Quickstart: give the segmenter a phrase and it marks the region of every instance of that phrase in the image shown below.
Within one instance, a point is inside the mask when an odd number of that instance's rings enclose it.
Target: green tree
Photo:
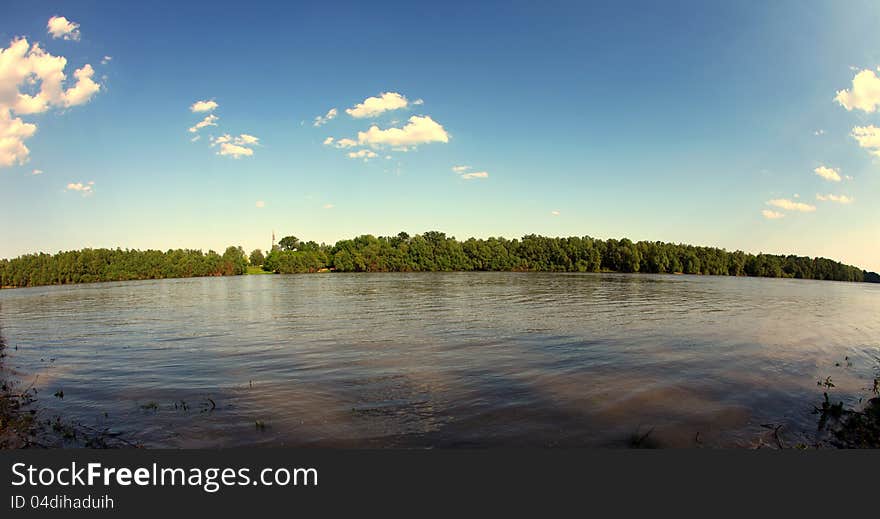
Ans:
[[[282,250],[290,251],[294,251],[300,246],[299,239],[294,236],[286,236],[281,239],[278,244]]]

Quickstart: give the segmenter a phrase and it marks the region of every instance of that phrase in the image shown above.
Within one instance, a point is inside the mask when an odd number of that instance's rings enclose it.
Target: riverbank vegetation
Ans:
[[[497,238],[458,240],[441,232],[432,231],[413,236],[403,233],[388,237],[366,235],[339,241],[335,245],[319,244],[313,241],[302,242],[294,236],[286,236],[266,255],[257,249],[247,256],[241,247],[230,247],[222,254],[192,250],[146,251],[114,249],[86,249],[55,254],[31,254],[8,260],[0,260],[0,286],[17,287],[109,281],[246,274],[260,264],[264,271],[284,274],[327,271],[351,272],[496,271],[668,273],[829,280],[859,282],[880,282],[880,275],[829,259],[787,255],[753,254],[716,248],[658,242],[577,237],[557,238],[529,235],[516,239]]]
[[[471,239],[461,242],[440,232],[427,232],[421,235],[410,236],[404,232],[392,237],[377,237],[366,235],[338,242],[332,246],[310,242],[301,242],[294,237],[286,237],[277,248],[266,255],[263,264],[264,270],[281,273],[315,272],[326,269],[344,272],[490,271],[524,271],[662,273],[814,279],[823,280],[880,282],[880,275],[824,258],[813,258],[790,255],[747,254],[741,251],[729,252],[724,249],[658,242],[609,239],[603,240],[588,237],[556,238],[528,235],[519,240],[502,238]]]
[[[10,260],[0,260],[0,287],[21,287],[113,281],[211,276],[240,275],[245,273],[248,265],[243,249],[239,247],[228,247],[222,255],[212,251],[205,253],[199,250],[188,250],[182,249],[163,251],[154,250],[92,249],[60,252],[53,255],[43,253],[26,255]]]

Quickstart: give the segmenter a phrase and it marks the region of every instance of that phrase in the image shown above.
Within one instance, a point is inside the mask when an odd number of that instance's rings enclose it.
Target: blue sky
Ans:
[[[880,271],[880,162],[870,129],[880,125],[880,95],[874,82],[880,61],[880,6],[875,2],[697,2],[442,3],[320,4],[194,2],[141,5],[117,2],[34,2],[6,7],[0,23],[0,42],[8,64],[15,58],[10,51],[17,38],[67,59],[62,85],[40,110],[19,114],[9,91],[36,96],[41,89],[0,66],[0,129],[10,136],[13,119],[36,126],[32,136],[16,137],[29,151],[0,145],[1,256],[86,247],[185,248],[268,247],[271,233],[329,242],[363,233],[382,235],[439,229],[455,236],[587,235],[682,242],[761,252],[821,255]],[[385,93],[381,107],[405,106],[374,113],[356,106]],[[204,100],[218,104],[212,111],[192,112],[192,104]],[[191,133],[188,129],[212,114],[217,124]],[[313,122],[334,107],[338,115],[319,127]],[[78,91],[75,70],[93,69]],[[863,146],[853,135],[855,127],[869,130]],[[352,139],[353,147],[337,148],[340,139]],[[348,158],[355,152],[375,158]]]

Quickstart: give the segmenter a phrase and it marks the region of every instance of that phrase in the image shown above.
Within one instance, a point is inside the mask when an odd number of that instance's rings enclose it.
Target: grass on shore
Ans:
[[[248,265],[246,274],[249,275],[255,275],[272,274],[272,272],[269,272],[262,270],[262,268],[258,266],[249,266]]]

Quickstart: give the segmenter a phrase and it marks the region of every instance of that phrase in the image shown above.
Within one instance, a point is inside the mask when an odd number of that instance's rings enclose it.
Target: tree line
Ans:
[[[60,252],[53,255],[42,253],[24,255],[10,260],[0,259],[0,287],[23,287],[113,281],[210,276],[239,275],[246,272],[248,262],[243,248],[231,246],[221,255],[213,251],[205,253],[199,250],[182,249],[163,251],[156,250],[90,249]]]
[[[264,257],[260,250],[251,253],[262,259],[263,270],[279,273],[302,273],[330,269],[343,272],[493,271],[607,272],[678,273],[701,275],[743,276],[869,282],[880,282],[880,275],[832,260],[791,255],[750,254],[740,251],[730,252],[724,249],[650,241],[634,242],[628,239],[596,239],[588,236],[560,238],[527,235],[518,240],[497,237],[459,241],[441,232],[433,231],[411,236],[404,232],[388,237],[365,235],[337,242],[334,246],[301,241],[292,236],[286,237]]]
[[[241,247],[229,246],[223,254],[184,249],[171,250],[87,249],[49,254],[30,254],[9,260],[0,260],[0,287],[21,287],[94,282],[245,274],[249,264],[270,272],[286,274],[331,270],[342,272],[503,271],[669,273],[809,279],[880,283],[880,275],[832,260],[791,255],[752,254],[710,247],[647,241],[634,242],[626,238],[601,240],[587,236],[560,238],[527,235],[519,239],[493,238],[460,241],[441,232],[431,231],[411,236],[404,232],[388,237],[365,235],[328,245],[286,236],[265,256],[259,248],[247,256]]]

